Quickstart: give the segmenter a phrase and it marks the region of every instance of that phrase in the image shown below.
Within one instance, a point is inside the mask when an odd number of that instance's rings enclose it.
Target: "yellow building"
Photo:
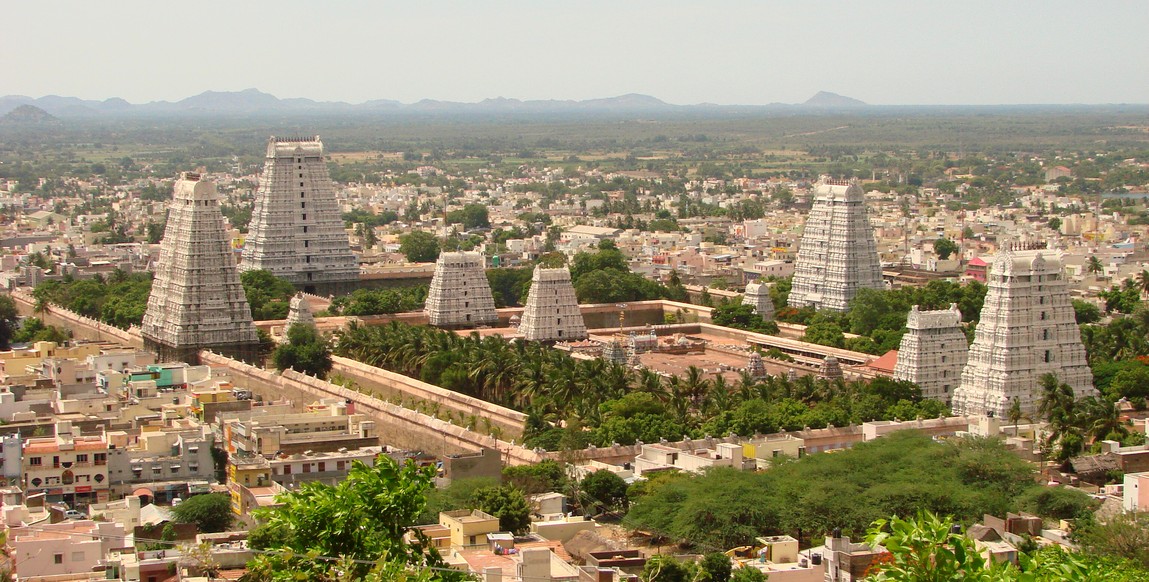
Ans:
[[[233,511],[238,515],[246,515],[257,505],[266,505],[259,502],[259,498],[266,497],[266,492],[261,490],[272,488],[276,485],[271,479],[271,470],[269,461],[261,456],[251,457],[240,457],[232,456],[229,460],[227,471],[227,485],[231,498]]]
[[[26,368],[30,366],[38,370],[44,359],[50,358],[83,360],[88,357],[100,354],[100,346],[96,344],[83,344],[71,347],[62,347],[54,342],[41,341],[36,343],[29,349],[0,352],[0,367],[7,376],[17,376],[26,374]]]
[[[460,547],[483,545],[487,544],[487,534],[494,533],[500,531],[498,518],[477,510],[469,510],[465,509],[439,513],[440,525],[450,531],[451,546]]]

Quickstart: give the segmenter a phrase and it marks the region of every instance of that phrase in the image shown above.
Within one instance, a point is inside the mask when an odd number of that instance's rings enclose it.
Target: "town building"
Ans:
[[[161,361],[178,361],[198,363],[198,352],[203,348],[248,361],[254,361],[258,352],[259,340],[225,229],[215,185],[190,172],[176,181],[166,227],[146,312],[141,327],[145,348],[158,353]]]
[[[921,388],[923,396],[943,402],[948,406],[952,405],[953,389],[961,382],[961,375],[967,361],[968,343],[961,325],[961,314],[956,305],[952,303],[949,309],[933,311],[922,311],[915,304],[908,315],[906,326],[907,331],[901,340],[894,369],[894,379],[914,382]]]
[[[434,273],[425,304],[425,312],[432,326],[448,328],[462,328],[494,324],[498,321],[493,295],[485,271],[485,259],[480,252],[442,252],[437,260]]]
[[[535,266],[529,296],[523,312],[518,330],[527,341],[569,341],[586,339],[587,332],[584,320],[576,298],[569,271],[566,267],[558,268],[546,268]]]
[[[1006,417],[1014,402],[1018,401],[1023,415],[1034,418],[1041,397],[1039,379],[1047,373],[1055,375],[1058,382],[1068,384],[1078,398],[1095,394],[1090,370],[1063,275],[1060,256],[1050,250],[1012,248],[998,254],[989,273],[987,294],[959,387],[954,391],[953,410],[955,414],[968,416],[993,415],[999,418]]]
[[[358,258],[351,252],[349,239],[344,227],[332,182],[325,162],[323,145],[318,136],[311,138],[277,138],[273,136],[268,141],[266,159],[242,256],[241,271],[266,270],[310,293],[337,294],[351,292],[359,278]]]
[[[361,414],[349,414],[346,403],[340,401],[333,403],[324,401],[310,412],[279,414],[234,413],[230,419],[226,416],[221,422],[222,426],[223,444],[229,454],[243,456],[262,456],[270,458],[282,454],[330,451],[379,445],[374,421]],[[241,415],[246,418],[236,418]]]
[[[125,529],[120,523],[80,520],[55,523],[39,523],[33,527],[15,527],[8,531],[8,543],[12,550],[11,556],[15,574],[22,580],[76,580],[78,576],[92,573],[103,561],[108,552],[124,545]],[[81,580],[89,580],[90,576],[84,576]]]
[[[809,306],[816,308],[844,312],[859,289],[884,289],[880,263],[873,231],[867,214],[864,192],[856,181],[836,181],[825,179],[815,188],[812,208],[808,216],[799,246],[789,301],[790,306],[799,308]]]
[[[46,437],[32,437],[25,440],[22,460],[23,490],[29,496],[43,492],[47,501],[68,503],[71,507],[85,507],[91,504],[108,501],[110,482],[108,468],[109,443],[105,434],[85,436],[69,421],[61,421],[56,424],[56,435]]]

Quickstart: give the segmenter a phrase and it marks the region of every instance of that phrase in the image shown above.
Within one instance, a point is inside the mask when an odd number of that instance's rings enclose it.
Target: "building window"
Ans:
[[[97,465],[105,465],[107,462],[107,453],[95,453],[94,456],[94,463]]]
[[[31,466],[38,467],[42,465],[42,458],[40,457],[30,457],[29,459],[29,463]]]
[[[319,462],[318,465],[318,472],[323,472],[327,469],[326,468],[325,462]]]
[[[76,457],[76,463],[87,463],[89,459],[87,454],[78,454]]]
[[[1052,361],[1051,352],[1050,350],[1045,350],[1044,355],[1044,361],[1047,363]]]
[[[292,470],[291,465],[287,464],[286,463],[283,467],[283,473],[284,475],[288,475],[292,473]]]
[[[64,559],[64,555],[62,554],[54,554],[53,558],[54,562],[54,564],[63,564]]]
[[[1046,318],[1046,312],[1042,311],[1041,313],[1040,311],[1040,319],[1044,321]]]

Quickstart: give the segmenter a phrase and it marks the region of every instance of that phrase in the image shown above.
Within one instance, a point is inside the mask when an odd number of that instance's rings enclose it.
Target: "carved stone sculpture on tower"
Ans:
[[[921,388],[924,397],[938,400],[951,407],[954,390],[961,381],[961,375],[967,361],[968,342],[961,326],[961,314],[956,305],[952,303],[949,309],[933,311],[920,311],[916,304],[908,315],[906,326],[907,332],[901,339],[894,371],[894,378],[914,382]]]
[[[788,302],[790,306],[800,308],[806,306],[844,312],[860,288],[883,289],[884,285],[873,231],[868,218],[863,191],[856,181],[844,182],[825,179],[815,188],[813,205],[807,219],[799,245],[791,291]]]
[[[198,363],[198,350],[208,349],[253,363],[258,353],[259,339],[239,276],[214,185],[193,173],[185,173],[175,184],[166,227],[146,312],[140,327],[146,349],[157,352],[161,361],[179,361]]]
[[[750,305],[754,308],[754,312],[761,317],[763,321],[772,321],[774,318],[774,307],[769,292],[769,286],[755,281],[746,285],[742,303],[746,305]]]
[[[302,290],[314,293],[333,294],[351,292],[359,278],[358,260],[351,251],[323,153],[323,145],[317,136],[313,138],[289,139],[271,137],[268,142],[267,155],[256,198],[240,270],[266,270],[289,281]]]
[[[498,320],[493,296],[485,270],[485,260],[482,254],[477,252],[442,252],[438,258],[425,304],[425,311],[432,326],[450,328],[462,328],[495,324]]]
[[[1071,386],[1077,398],[1096,394],[1062,269],[1060,257],[1051,250],[1008,250],[998,253],[988,272],[988,290],[960,385],[954,393],[953,408],[954,414],[971,416],[992,415],[998,418],[1006,418],[1014,400],[1018,401],[1023,414],[1035,420],[1041,396],[1039,378],[1051,372],[1059,382]]]
[[[518,331],[529,341],[564,341],[581,340],[587,338],[587,332],[583,318],[577,302],[569,271],[566,267],[558,268],[546,268],[535,266],[529,296],[523,312]]]

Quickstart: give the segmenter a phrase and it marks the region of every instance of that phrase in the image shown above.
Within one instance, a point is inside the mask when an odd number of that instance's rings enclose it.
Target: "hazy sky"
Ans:
[[[0,42],[0,94],[63,95],[97,99],[119,96],[135,103],[179,99],[208,90],[260,89],[278,96],[359,102],[371,99],[476,101],[490,97],[529,99],[584,99],[643,92],[673,103],[759,104],[802,101],[823,89],[878,104],[1149,103],[1149,3],[1139,1],[1069,2],[882,0],[830,1],[518,1],[400,2],[316,0],[159,2],[155,1],[6,1]]]

